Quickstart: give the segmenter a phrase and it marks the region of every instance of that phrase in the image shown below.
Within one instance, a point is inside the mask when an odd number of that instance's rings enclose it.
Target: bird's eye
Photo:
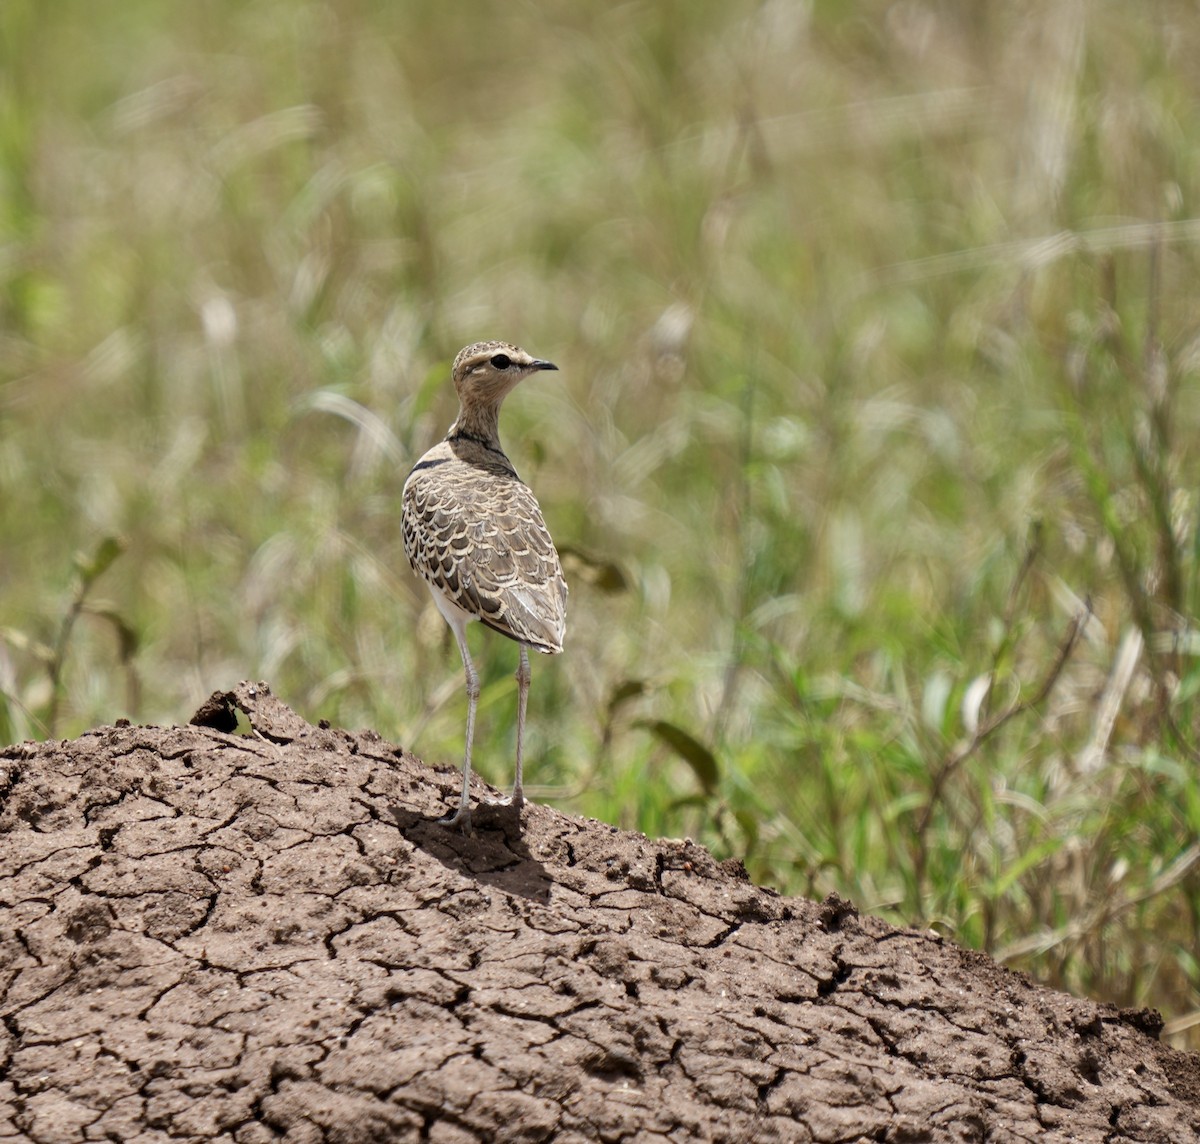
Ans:
[[[496,354],[490,359],[493,367],[499,370],[506,370],[511,364],[510,358],[504,354]]]

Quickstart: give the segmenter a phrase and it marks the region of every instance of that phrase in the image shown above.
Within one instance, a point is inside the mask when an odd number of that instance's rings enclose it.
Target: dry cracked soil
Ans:
[[[212,697],[188,727],[105,726],[73,741],[16,745],[0,754],[0,1140],[173,1142],[560,1141],[1139,1141],[1172,1144],[1200,1139],[1200,1059],[1160,1045],[1157,1013],[1123,1010],[1057,993],[928,933],[895,929],[835,898],[819,903],[780,897],[688,841],[657,841],[537,806],[478,813],[473,838],[434,821],[454,799],[457,771],[432,768],[376,735],[308,725],[257,683]]]

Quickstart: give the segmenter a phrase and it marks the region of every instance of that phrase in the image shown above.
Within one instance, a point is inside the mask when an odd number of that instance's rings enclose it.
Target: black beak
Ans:
[[[536,370],[541,370],[558,371],[558,366],[547,360],[535,359],[530,364],[528,368]]]

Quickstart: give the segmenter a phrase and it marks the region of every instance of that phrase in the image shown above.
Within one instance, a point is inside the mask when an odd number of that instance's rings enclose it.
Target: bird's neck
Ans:
[[[491,449],[502,452],[498,429],[499,403],[479,405],[460,405],[458,416],[447,433],[447,439],[462,437],[477,441]]]

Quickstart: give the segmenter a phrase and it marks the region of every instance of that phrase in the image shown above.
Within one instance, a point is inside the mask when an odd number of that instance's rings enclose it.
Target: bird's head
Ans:
[[[472,344],[461,350],[455,360],[452,372],[454,385],[462,406],[484,406],[497,407],[506,395],[525,377],[540,370],[557,370],[558,366],[548,361],[536,358],[517,346],[501,341],[487,341]]]

